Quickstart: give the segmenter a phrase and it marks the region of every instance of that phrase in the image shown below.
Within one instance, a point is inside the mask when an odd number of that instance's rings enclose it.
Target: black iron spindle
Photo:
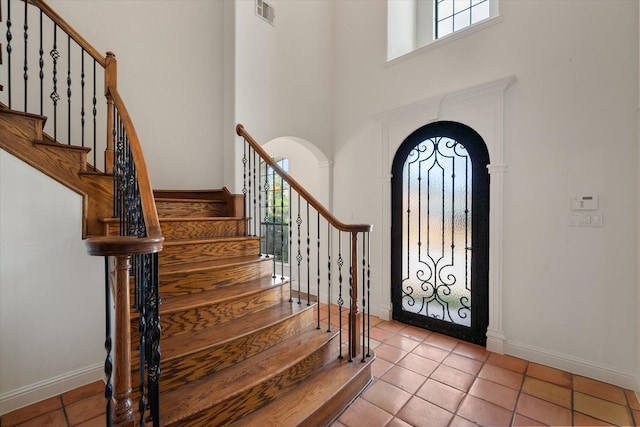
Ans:
[[[11,30],[12,25],[11,14],[11,0],[7,0],[7,19],[6,23],[7,27],[6,33],[7,47],[6,45],[7,57],[7,84],[8,106],[11,110],[12,106],[12,78],[11,73],[12,67],[11,62],[12,56],[12,47],[11,43],[13,36]]]
[[[332,269],[331,260],[331,224],[327,221],[327,275],[328,283],[327,304],[328,318],[327,322],[328,324],[327,328],[327,332],[331,332],[331,314],[332,290],[331,283],[332,285],[331,276],[331,267]]]
[[[96,165],[97,147],[97,109],[96,86],[96,61],[94,58],[93,65],[93,90],[92,101],[93,109],[92,107],[93,125],[93,158],[94,166]],[[106,170],[106,164],[105,167]]]
[[[53,47],[49,54],[53,60],[53,69],[52,74],[53,86],[53,90],[49,97],[53,103],[53,126],[54,130],[53,135],[54,141],[57,141],[57,104],[60,98],[59,94],[57,92],[57,63],[60,56],[59,52],[57,49],[57,30],[58,26],[54,22],[53,43]]]
[[[364,334],[366,330],[367,338],[367,357],[371,357],[370,328],[370,312],[371,314],[370,305],[370,233],[368,232],[366,233],[367,247],[367,281],[367,327],[362,329]]]
[[[28,105],[28,28],[28,4],[25,0],[24,9],[24,23],[23,27],[24,31],[24,62],[23,66],[24,92],[24,112],[28,112],[27,103]]]
[[[147,298],[146,292],[146,288],[139,279],[143,271],[138,270],[135,275],[136,279],[135,284],[137,299],[137,309],[139,313],[138,331],[139,335],[139,390],[140,396],[138,406],[138,411],[140,415],[140,426],[145,426],[145,413],[147,409],[145,371],[145,364],[147,357],[146,353],[147,347],[147,304],[145,303]],[[138,255],[134,257],[139,261],[142,256]]]
[[[362,276],[361,274],[362,282],[362,304],[363,316],[362,321],[363,325],[362,342],[362,362],[366,362],[366,355],[365,351],[366,345],[366,332],[367,330],[366,323],[368,311],[367,304],[366,284],[364,278],[365,278],[366,258],[366,233],[362,233]]]
[[[113,393],[112,377],[113,367],[113,363],[111,355],[112,348],[111,327],[111,293],[110,278],[109,257],[104,257],[105,285],[105,344],[106,356],[104,365],[105,379],[105,390],[104,395],[106,402],[106,425],[110,427],[112,424],[112,417],[111,404]]]
[[[301,270],[300,268],[302,259],[301,250],[301,229],[302,219],[300,213],[301,197],[299,193],[297,199],[298,200],[297,207],[298,207],[297,212],[298,212],[296,221],[297,227],[297,253],[296,257],[297,265],[297,274],[298,296],[298,304],[301,304]]]
[[[342,282],[343,284],[342,269],[344,262],[342,256],[342,232],[338,230],[338,257],[337,261],[338,269],[338,282],[339,286],[338,301],[339,333],[339,343],[340,341],[339,359],[343,359],[342,348],[342,311],[344,303],[342,292]]]
[[[149,347],[147,364],[148,366],[148,380],[149,400],[151,408],[150,413],[154,427],[160,427],[160,389],[159,384],[161,373],[160,363],[161,359],[160,343],[161,337],[161,328],[159,316],[159,308],[161,301],[159,290],[159,260],[158,253],[147,255],[151,262],[151,276],[148,282],[152,289],[149,308],[151,320],[151,338],[148,343]]]
[[[281,187],[280,192],[280,242],[280,265],[281,271],[280,278],[283,282],[285,278],[284,273],[285,251],[285,214],[285,196],[284,179],[280,178]]]
[[[68,145],[71,145],[71,109],[71,94],[72,96],[71,85],[72,81],[71,76],[71,37],[67,34],[67,108],[67,123],[68,141]]]
[[[276,180],[278,176],[273,168],[270,168],[272,177],[271,176],[272,194],[272,203],[271,201],[272,213],[271,217],[268,221],[267,232],[271,232],[272,237],[273,257],[273,268],[272,279],[276,278],[277,257],[276,250],[276,220],[277,216],[276,208],[277,185]]]
[[[321,279],[320,254],[321,247],[320,234],[320,214],[321,213],[317,212],[317,255],[316,259],[317,267],[317,303],[318,307],[317,314],[317,329],[321,329],[320,322],[320,301]]]
[[[351,362],[353,361],[353,337],[354,323],[355,316],[352,315],[353,306],[354,288],[353,277],[354,261],[352,257],[352,252],[353,251],[349,250],[349,299],[348,322],[348,361]],[[349,249],[354,245],[353,234],[349,234]]]
[[[310,271],[310,225],[309,204],[307,201],[306,206],[306,227],[307,235],[306,242],[307,246],[306,250],[307,254],[307,265],[306,263],[307,269],[307,306],[310,306],[310,280],[311,282]]]
[[[259,219],[258,210],[260,201],[256,202],[256,193],[258,194],[258,198],[260,198],[261,190],[259,187],[259,182],[260,182],[258,174],[256,172],[256,166],[259,168],[258,161],[256,157],[257,153],[253,149],[253,193],[253,219],[254,225],[253,232],[253,236],[257,236],[260,234],[259,223]]]
[[[243,195],[243,217],[247,217],[247,196],[249,192],[247,182],[247,166],[248,162],[247,151],[247,147],[248,143],[245,141],[243,145],[243,155],[242,159],[243,169],[243,187],[242,191]],[[247,235],[246,230],[245,231],[245,235]]]
[[[44,60],[43,37],[43,12],[44,11],[40,10],[39,17],[39,69],[40,91],[40,115],[44,114],[43,110],[44,98]]]
[[[290,210],[289,215],[289,219],[288,223],[289,231],[288,251],[289,273],[289,302],[293,302],[292,291],[293,283],[292,279],[294,278],[292,273],[293,269],[293,263],[291,259],[292,249],[293,236],[292,225],[292,216]],[[290,186],[288,192],[289,207],[291,210],[292,191]]]
[[[81,146],[84,147],[85,145],[85,52],[84,48],[81,48]],[[97,166],[94,161],[93,165],[95,170]]]

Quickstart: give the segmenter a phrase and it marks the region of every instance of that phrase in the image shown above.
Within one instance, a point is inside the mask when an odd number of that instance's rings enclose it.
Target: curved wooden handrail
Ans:
[[[271,157],[245,129],[241,123],[236,126],[236,133],[245,139],[267,164],[275,170],[291,187],[314,207],[332,226],[341,231],[354,233],[363,232],[370,232],[372,229],[372,225],[366,224],[345,224],[340,221],[302,186],[285,171],[273,161]]]
[[[138,136],[130,116],[122,99],[116,88],[108,88],[108,94],[112,99],[119,113],[130,144],[130,148],[135,164],[137,175],[143,213],[148,237],[158,237],[162,236],[161,229],[152,188],[149,177],[148,171]]]
[[[23,0],[37,7],[46,15],[62,30],[67,34],[90,55],[104,68],[106,65],[106,57],[104,56],[98,51],[88,42],[69,24],[45,2],[41,0]]]

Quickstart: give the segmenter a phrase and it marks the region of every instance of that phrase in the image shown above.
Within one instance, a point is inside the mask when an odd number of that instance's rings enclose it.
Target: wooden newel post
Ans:
[[[156,253],[162,249],[164,237],[143,238],[120,236],[110,236],[87,239],[86,244],[90,255],[101,256],[113,256],[116,260],[115,307],[115,336],[113,340],[115,344],[115,369],[113,375],[114,386],[113,402],[111,418],[114,427],[133,427],[135,423],[131,398],[132,391],[131,376],[131,350],[130,327],[130,299],[129,294],[130,260],[133,255]]]
[[[358,257],[357,250],[357,232],[352,232],[351,247],[351,273],[352,277],[351,290],[351,305],[349,323],[352,330],[351,333],[351,358],[355,358],[361,351],[360,345],[361,323],[361,314],[358,309],[358,296],[357,261]]]
[[[129,283],[130,269],[130,255],[117,255],[116,259],[115,316],[115,332],[116,336],[115,349],[115,374],[114,383],[115,387],[113,399],[114,401],[112,418],[114,427],[134,427],[134,418],[131,397],[132,390],[131,379],[131,369],[130,312]]]

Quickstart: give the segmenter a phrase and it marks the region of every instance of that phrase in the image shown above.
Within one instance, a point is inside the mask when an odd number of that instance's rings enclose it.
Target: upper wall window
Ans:
[[[425,46],[441,38],[487,20],[498,15],[498,0],[387,0],[388,12],[387,20],[388,40],[387,59],[391,60]]]

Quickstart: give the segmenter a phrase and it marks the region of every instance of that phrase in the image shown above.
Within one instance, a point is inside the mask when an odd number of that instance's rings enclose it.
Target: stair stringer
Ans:
[[[43,127],[47,117],[0,108],[0,148],[21,160],[83,197],[83,214],[82,235],[83,239],[89,236],[103,234],[103,226],[97,219],[112,216],[113,208],[113,175],[86,171],[86,156],[90,148],[66,145],[48,141],[48,137],[43,134]]]

